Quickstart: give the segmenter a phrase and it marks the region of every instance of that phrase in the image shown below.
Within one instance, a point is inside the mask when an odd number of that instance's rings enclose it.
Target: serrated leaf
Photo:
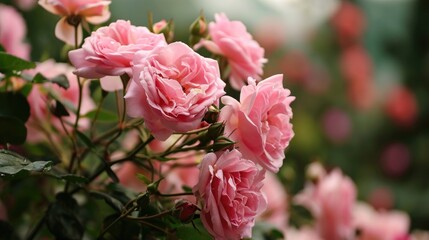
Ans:
[[[105,193],[95,191],[91,191],[90,194],[92,196],[96,198],[104,200],[107,204],[115,210],[120,213],[124,206],[119,200]]]
[[[23,94],[14,92],[0,92],[0,115],[5,116],[10,116],[15,117],[19,119],[23,122],[25,123],[28,119],[30,115],[30,107],[26,97]]]
[[[0,52],[0,72],[5,73],[9,73],[13,71],[19,71],[27,69],[35,68],[36,64],[34,63],[9,54],[5,52]]]
[[[52,162],[48,161],[38,161],[32,162],[28,160],[22,156],[16,153],[10,151],[4,150],[0,150],[0,174],[7,175],[15,175],[23,171],[26,172],[38,172],[46,170],[50,167]]]
[[[118,121],[118,117],[117,114],[109,111],[103,110],[105,109],[100,109],[97,114],[97,110],[94,110],[87,113],[82,117],[84,117],[92,119],[94,119],[96,115],[97,117],[97,121],[106,122],[116,122]]]
[[[63,239],[78,240],[82,239],[83,235],[84,229],[77,216],[78,205],[75,199],[71,196],[65,193],[59,193],[56,197],[56,202],[53,203],[49,208],[46,215],[46,223],[50,232],[58,239]]]

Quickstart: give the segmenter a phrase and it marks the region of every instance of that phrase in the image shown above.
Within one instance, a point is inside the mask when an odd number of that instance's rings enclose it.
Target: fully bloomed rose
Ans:
[[[356,188],[351,179],[343,175],[339,169],[336,169],[325,176],[321,175],[316,184],[312,183],[307,184],[306,188],[294,198],[294,202],[309,209],[315,219],[317,232],[324,239],[334,240],[349,239],[354,234],[353,213],[353,209],[356,198]]]
[[[244,24],[239,21],[230,21],[225,14],[215,14],[215,22],[209,23],[209,34],[211,40],[203,40],[195,47],[205,46],[209,51],[223,56],[227,59],[231,69],[230,76],[230,84],[234,89],[239,90],[244,86],[248,77],[259,79],[263,72],[263,64],[267,61],[264,57],[264,50],[252,37],[248,32]]]
[[[39,0],[38,3],[48,11],[54,14],[62,16],[55,29],[55,36],[59,39],[70,45],[75,45],[75,40],[79,45],[82,40],[82,22],[88,22],[94,24],[99,24],[108,20],[110,16],[108,6],[111,2],[107,0]],[[77,29],[77,36],[75,36],[75,26]]]
[[[266,206],[266,200],[261,191],[265,171],[260,171],[252,161],[244,159],[239,151],[235,149],[216,154],[214,153],[208,153],[204,158],[201,163],[199,178],[198,184],[194,186],[193,191],[202,204],[201,219],[208,232],[217,239],[238,239],[251,237],[251,230],[254,225],[256,215],[264,210]]]
[[[380,211],[378,212],[369,205],[365,203],[357,203],[354,209],[354,219],[356,227],[360,233],[358,240],[403,240],[408,239],[408,232],[410,224],[409,216],[405,213],[400,211]]]
[[[145,124],[154,137],[160,140],[165,140],[174,132],[183,133],[197,128],[208,109],[213,104],[218,104],[219,98],[225,94],[224,89],[225,84],[220,78],[218,63],[212,59],[202,57],[185,44],[180,42],[176,42],[166,46],[157,48],[148,54],[140,52],[137,53],[133,69],[133,77],[127,93],[125,97],[127,105],[127,112],[130,117],[141,117],[145,120]]]
[[[221,110],[219,120],[225,122],[225,135],[237,142],[237,145],[244,157],[253,161],[272,172],[277,172],[282,165],[285,157],[284,151],[287,146],[294,135],[290,121],[292,117],[292,112],[290,104],[295,98],[291,96],[288,89],[283,88],[282,81],[282,75],[275,75],[256,84],[254,80],[249,78],[249,85],[241,88],[240,102],[231,97],[227,96],[223,97],[222,101],[225,105]]]
[[[145,27],[133,26],[129,21],[119,20],[106,27],[102,27],[92,33],[90,37],[86,38],[82,48],[75,50],[69,52],[69,57],[71,62],[77,69],[75,73],[79,76],[87,78],[100,78],[108,76],[119,76],[127,73],[130,77],[132,73],[131,64],[135,54],[138,50],[142,56],[158,46],[163,46],[167,45],[163,34],[155,34],[151,32]],[[104,85],[110,85],[108,83]]]
[[[6,5],[0,4],[0,43],[4,48],[7,52],[20,58],[29,59],[30,48],[29,45],[23,42],[26,34],[26,26],[24,20],[20,14],[12,7]]]

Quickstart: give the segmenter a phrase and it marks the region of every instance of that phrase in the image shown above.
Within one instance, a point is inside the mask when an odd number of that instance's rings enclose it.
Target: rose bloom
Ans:
[[[357,203],[354,208],[354,219],[357,230],[359,230],[360,234],[357,240],[403,240],[407,239],[410,222],[409,216],[405,213],[400,211],[378,211],[378,212],[369,205],[365,203]]]
[[[26,27],[25,22],[21,15],[12,7],[0,3],[0,43],[6,51],[8,53],[24,59],[29,59],[30,49],[30,45],[23,43],[26,33]]]
[[[138,52],[134,62],[132,82],[125,97],[127,105],[127,112],[130,117],[142,117],[145,121],[145,125],[155,138],[162,141],[166,139],[174,132],[182,133],[198,128],[202,119],[210,106],[218,103],[220,97],[225,94],[224,90],[225,84],[220,78],[220,74],[217,61],[207,58],[202,57],[185,44],[180,42],[176,42],[164,47],[158,47],[146,56],[146,53]]]
[[[282,75],[275,75],[260,82],[256,85],[255,80],[249,78],[249,85],[242,88],[240,96],[240,102],[231,97],[227,96],[223,97],[222,101],[225,105],[221,110],[219,120],[225,122],[225,135],[236,142],[238,147],[245,158],[254,161],[270,171],[277,172],[282,165],[285,157],[284,151],[287,146],[294,135],[290,121],[292,117],[292,110],[289,104],[296,98],[291,96],[288,89],[283,88],[282,81]]]
[[[68,79],[70,86],[68,89],[64,89],[53,83],[34,84],[32,89],[28,97],[28,101],[30,105],[30,117],[26,124],[28,130],[27,141],[32,142],[37,142],[42,141],[47,134],[51,134],[52,127],[57,131],[65,135],[60,120],[51,114],[49,107],[54,100],[48,96],[51,94],[56,95],[65,106],[73,106],[77,109],[79,94],[79,88],[77,83],[76,76],[72,73],[73,69],[70,65],[63,63],[57,63],[52,60],[48,60],[38,64],[34,70],[27,71],[26,73],[30,75],[34,75],[39,72],[49,79],[64,74]],[[82,115],[94,109],[95,105],[90,96],[89,85],[85,84],[83,88],[82,96],[81,115]],[[75,123],[76,116],[72,111],[68,111],[70,116],[62,117],[66,127],[70,132],[71,126]],[[82,130],[89,128],[89,120],[84,118],[80,118],[78,128]]]
[[[353,208],[356,198],[356,188],[351,179],[343,175],[339,169],[336,169],[318,180],[316,184],[308,183],[303,191],[298,194],[294,199],[294,202],[307,208],[312,214],[315,219],[317,231],[322,238],[331,240],[350,239],[353,233]]]
[[[70,45],[75,45],[75,40],[77,40],[77,44],[80,44],[82,40],[82,22],[86,23],[87,22],[94,24],[99,24],[107,21],[110,17],[110,13],[108,9],[108,6],[111,2],[107,0],[39,0],[39,4],[48,11],[54,14],[62,16],[61,20],[56,24],[55,31],[56,37],[61,40]],[[75,24],[77,28],[77,36],[75,36]]]
[[[394,87],[389,91],[384,104],[384,110],[386,113],[394,122],[396,124],[403,127],[411,127],[416,122],[418,115],[418,103],[416,98],[413,92],[404,86],[399,85]]]
[[[198,184],[194,186],[193,191],[196,196],[201,202],[203,206],[201,212],[201,220],[208,232],[216,239],[233,239],[250,238],[256,215],[264,210],[266,206],[266,200],[261,191],[263,183],[265,171],[260,171],[252,161],[244,159],[239,151],[235,149],[219,153],[208,153],[201,162],[199,178]]]
[[[278,178],[274,173],[267,172],[265,177],[265,181],[262,191],[267,198],[267,208],[258,218],[271,224],[281,231],[286,231],[288,224],[288,217],[289,219],[288,210],[288,197],[284,187]]]
[[[119,20],[106,27],[102,27],[92,33],[90,37],[86,38],[82,48],[75,50],[69,52],[69,57],[71,62],[77,69],[75,73],[79,76],[87,78],[101,78],[101,84],[103,89],[110,91],[121,89],[122,85],[118,78],[107,77],[110,76],[119,76],[125,74],[132,75],[131,64],[136,52],[141,50],[141,54],[146,53],[158,46],[163,46],[167,45],[166,41],[163,34],[155,34],[149,31],[146,27],[142,27],[131,25],[130,21]]]
[[[234,89],[239,90],[244,86],[248,76],[259,80],[263,72],[262,68],[264,63],[267,61],[264,57],[264,50],[252,37],[248,32],[244,24],[239,21],[230,21],[225,14],[215,14],[215,22],[209,23],[209,34],[211,40],[202,39],[196,47],[204,46],[211,52],[224,56],[227,60],[231,69],[230,76],[230,84]]]

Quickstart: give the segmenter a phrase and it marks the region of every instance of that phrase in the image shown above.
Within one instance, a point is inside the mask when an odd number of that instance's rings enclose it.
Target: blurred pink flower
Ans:
[[[139,57],[143,57],[151,50],[158,46],[163,46],[167,45],[163,34],[155,34],[151,32],[145,27],[139,27],[132,25],[129,21],[119,20],[106,27],[102,27],[93,32],[90,37],[86,38],[82,48],[74,50],[69,52],[69,57],[72,64],[77,68],[75,72],[78,76],[89,78],[101,78],[103,90],[115,90],[123,87],[110,87],[116,84],[122,85],[119,78],[115,79],[107,76],[119,76],[127,73],[131,78],[132,72],[131,68],[133,59],[138,50],[140,53]]]
[[[258,218],[271,224],[283,232],[287,230],[288,224],[288,220],[289,216],[288,211],[288,197],[284,187],[276,175],[268,171],[265,176],[265,182],[262,188],[262,191],[265,195],[267,199],[267,209],[258,216]]]
[[[75,33],[75,27],[77,27],[77,44],[79,45],[82,40],[82,24],[86,24],[86,22],[94,24],[99,24],[107,21],[110,17],[108,6],[111,2],[110,0],[39,0],[38,3],[48,11],[54,14],[59,15],[62,17],[56,25],[55,32],[56,37],[68,44],[74,46],[76,38]]]
[[[14,0],[14,3],[22,10],[27,11],[33,9],[36,4],[37,0]]]
[[[215,15],[215,22],[209,23],[209,35],[212,40],[202,40],[195,47],[205,46],[211,52],[224,56],[227,60],[231,69],[230,76],[230,84],[234,89],[239,90],[244,86],[248,76],[258,80],[263,73],[263,64],[267,61],[264,57],[264,50],[252,37],[248,32],[244,24],[239,21],[230,21],[225,14],[221,13]]]
[[[24,59],[29,60],[30,49],[29,45],[23,42],[27,31],[24,19],[14,8],[0,3],[0,43],[6,51],[11,54]]]
[[[239,151],[236,149],[219,153],[208,153],[201,162],[200,172],[198,184],[194,186],[193,190],[195,195],[201,202],[203,206],[201,212],[201,219],[208,232],[216,239],[233,239],[250,238],[255,221],[256,216],[265,209],[267,203],[265,198],[261,191],[265,172],[258,170],[257,166],[251,161],[244,159]]]
[[[401,86],[395,86],[389,93],[386,99],[385,106],[385,110],[387,114],[397,125],[405,127],[411,127],[415,122],[417,118],[418,112],[418,108],[417,101],[412,91],[411,91],[405,87]]]
[[[290,106],[295,97],[290,96],[290,91],[284,88],[282,83],[283,75],[275,75],[260,82],[256,85],[255,80],[249,78],[249,85],[242,88],[240,96],[240,102],[231,97],[227,96],[222,98],[222,102],[225,106],[221,110],[219,121],[225,121],[225,135],[236,142],[244,157],[253,161],[270,171],[277,172],[282,165],[285,157],[284,152],[290,141],[294,135],[290,121],[292,117],[292,110]]]
[[[315,183],[308,183],[303,191],[296,195],[294,199],[295,203],[303,206],[309,209],[315,219],[317,232],[324,239],[334,240],[349,239],[354,234],[353,217],[352,219],[353,208],[356,198],[356,188],[351,179],[343,175],[340,169],[335,169],[326,176],[321,178]]]
[[[328,139],[335,143],[343,143],[350,136],[351,132],[351,121],[348,115],[344,111],[335,108],[331,108],[324,113],[322,117],[322,124],[324,132]]]
[[[52,115],[50,112],[49,107],[52,102],[52,98],[48,95],[54,95],[65,105],[77,107],[79,95],[78,85],[76,80],[76,76],[72,73],[73,69],[70,65],[63,63],[57,63],[52,60],[48,60],[38,64],[34,70],[27,71],[27,74],[34,75],[39,72],[49,79],[64,74],[68,79],[70,86],[68,89],[64,89],[53,83],[35,84],[28,96],[28,100],[30,105],[31,116],[26,124],[28,129],[27,141],[32,142],[37,142],[43,140],[46,134],[51,134],[48,129],[54,127],[56,131],[64,134],[60,120]],[[84,85],[82,96],[81,114],[83,115],[93,109],[95,105],[90,96],[89,85]],[[69,111],[70,116],[62,117],[63,121],[70,124],[65,124],[69,131],[77,116],[71,111]],[[89,128],[89,119],[81,118],[78,125],[80,130],[83,130]]]
[[[411,155],[410,151],[406,145],[401,143],[392,143],[385,148],[382,153],[380,159],[381,166],[385,173],[393,177],[400,177],[406,172],[409,167],[411,163]]]
[[[305,226],[298,229],[296,229],[292,227],[288,229],[287,230],[285,234],[285,239],[296,240],[323,240],[318,234],[315,229]]]
[[[127,105],[127,112],[130,117],[142,117],[145,121],[145,125],[157,140],[165,140],[174,132],[183,133],[197,128],[208,109],[213,104],[218,104],[220,97],[225,94],[224,89],[225,84],[220,78],[218,64],[215,60],[202,57],[185,44],[180,42],[176,42],[164,47],[158,47],[148,54],[140,52],[137,53],[134,63],[133,72],[133,78],[125,97]]]
[[[375,209],[388,210],[392,208],[394,204],[392,193],[390,189],[385,187],[380,187],[371,191],[371,192],[368,198],[367,202],[372,205]]]
[[[365,19],[363,13],[358,6],[349,1],[342,1],[337,11],[332,18],[332,23],[337,33],[339,40],[340,44],[344,47],[349,46],[357,42],[360,42],[362,37],[365,26]]]
[[[357,203],[354,208],[354,223],[357,230],[359,230],[360,234],[357,240],[404,240],[408,239],[408,232],[410,223],[410,219],[406,213],[399,211],[388,211],[390,212],[380,211],[378,212],[366,203]]]
[[[363,110],[370,108],[373,104],[375,99],[375,88],[373,84],[373,72],[371,59],[367,52],[363,47],[358,45],[353,46],[348,48],[343,51],[340,59],[341,67],[342,74],[345,79],[347,83],[348,92],[351,103],[356,107]]]

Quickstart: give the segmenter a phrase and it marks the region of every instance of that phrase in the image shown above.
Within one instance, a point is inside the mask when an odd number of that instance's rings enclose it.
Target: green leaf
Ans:
[[[0,114],[0,144],[5,144],[7,143],[17,145],[24,143],[26,139],[27,134],[27,130],[24,123],[19,119],[15,117],[5,116],[1,116]]]
[[[200,219],[195,219],[192,224],[186,224],[176,229],[176,237],[179,239],[192,239],[207,240],[211,240],[212,238],[205,228],[204,227]]]
[[[0,52],[5,52],[6,51],[4,47],[0,44]]]
[[[25,60],[9,54],[4,52],[0,52],[0,72],[5,73],[9,73],[13,71],[19,71],[27,69],[35,68],[36,67],[35,63],[31,62]]]
[[[136,221],[132,221],[125,219],[123,219],[118,221],[108,229],[106,233],[102,239],[114,240],[119,239],[141,239],[139,238],[140,228],[141,230],[140,223],[139,225]],[[112,214],[114,215],[110,215],[104,219],[103,224],[105,228],[110,225],[118,218],[119,218],[119,214]]]
[[[63,173],[56,171],[54,170],[56,169],[50,169],[52,170],[48,172],[44,172],[44,174],[50,177],[61,180],[64,180],[68,182],[77,184],[84,183],[88,183],[89,181],[88,179],[82,176],[77,175],[73,174]]]
[[[119,200],[103,192],[91,191],[90,194],[93,197],[104,200],[106,203],[116,211],[119,213],[120,213],[124,206]]]
[[[0,150],[0,174],[7,175],[13,175],[17,174],[21,172],[39,172],[47,170],[51,165],[52,162],[48,161],[38,161],[32,162],[20,155],[16,153],[6,150]]]
[[[89,138],[83,133],[79,131],[76,131],[78,137],[88,148],[93,149],[95,146]]]
[[[25,123],[28,119],[30,115],[30,107],[28,102],[26,98],[23,94],[19,93],[11,92],[0,92],[0,115],[5,116],[11,116],[15,117],[19,119],[23,122]]]
[[[61,74],[55,77],[50,79],[46,77],[43,74],[39,73],[38,73],[30,80],[34,83],[44,83],[49,82],[54,83],[61,87],[65,89],[68,89],[70,86],[68,79],[64,74]]]
[[[70,115],[67,110],[64,106],[60,101],[56,100],[55,102],[55,106],[52,106],[50,109],[51,113],[55,116],[59,118],[66,116],[70,116]]]
[[[100,109],[98,112],[98,116],[97,114],[97,111],[98,110],[94,110],[87,113],[82,117],[93,119],[95,118],[96,114],[97,116],[97,121],[106,122],[116,122],[118,121],[118,117],[117,114],[103,109]]]
[[[56,202],[52,203],[47,212],[46,217],[46,223],[50,232],[58,239],[80,240],[83,237],[84,229],[78,218],[77,211],[80,209],[75,199],[70,195],[62,192],[56,195]]]
[[[136,175],[138,179],[142,181],[147,185],[151,184],[151,182],[145,175],[138,173],[136,174],[138,175]]]

